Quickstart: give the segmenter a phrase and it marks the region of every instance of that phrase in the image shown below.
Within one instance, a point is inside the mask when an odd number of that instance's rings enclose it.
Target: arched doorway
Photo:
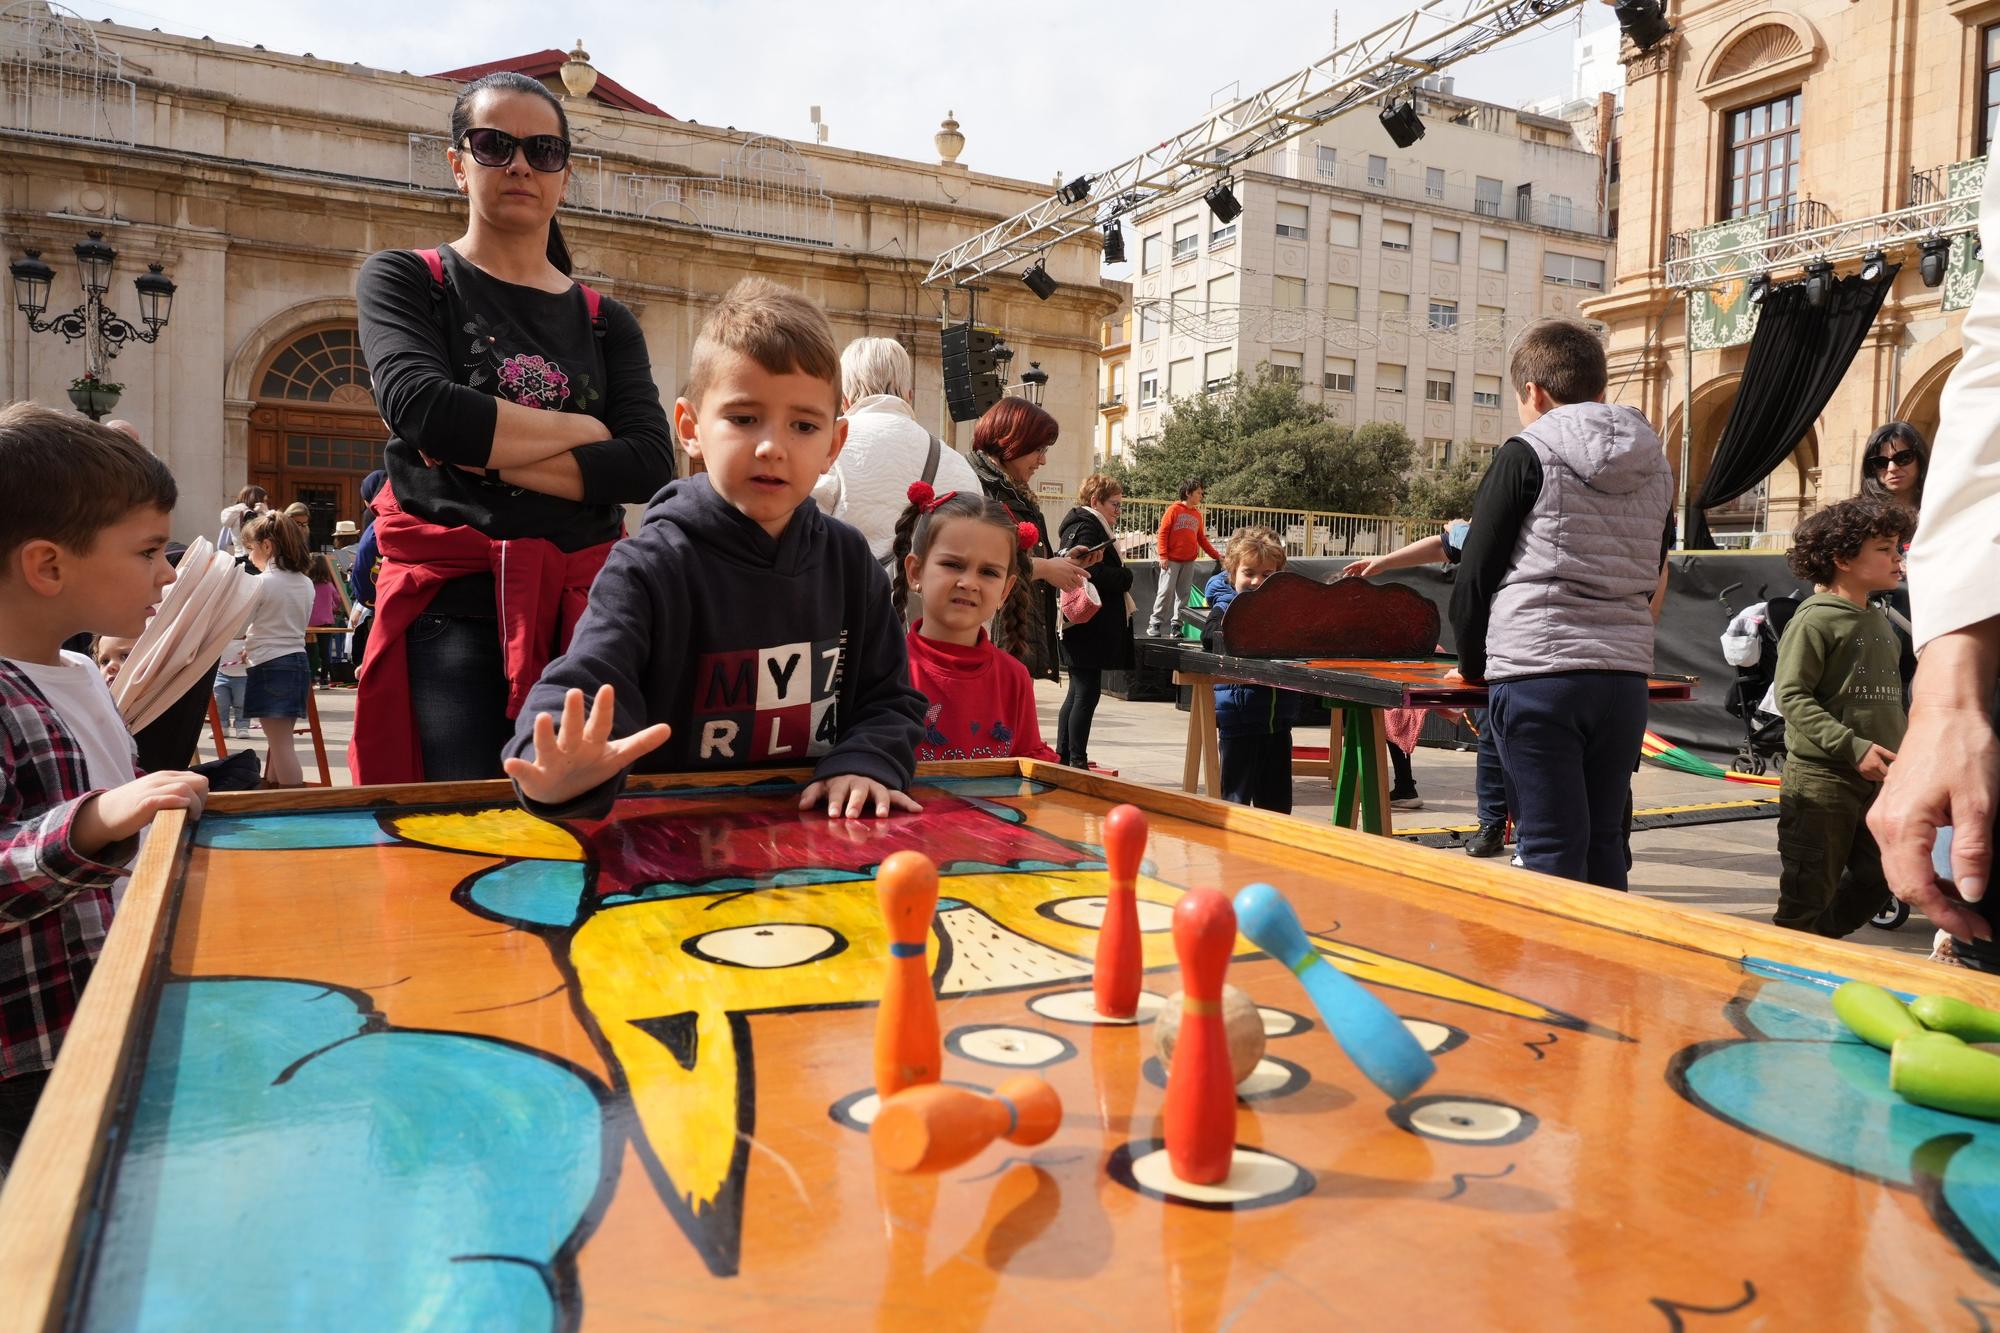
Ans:
[[[1941,397],[1944,386],[1961,359],[1961,353],[1954,352],[1922,376],[1913,387],[1901,406],[1898,419],[1909,421],[1928,442],[1934,445],[1941,419]]]
[[[334,525],[341,520],[361,521],[360,482],[380,464],[388,432],[375,408],[370,376],[361,352],[356,325],[344,322],[310,326],[276,350],[253,379],[255,404],[250,416],[249,479],[267,490],[278,507],[300,501],[312,514],[312,540],[315,548],[331,544]]]

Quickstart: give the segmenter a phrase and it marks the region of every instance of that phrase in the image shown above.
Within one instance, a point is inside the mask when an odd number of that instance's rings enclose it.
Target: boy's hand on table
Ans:
[[[560,729],[551,714],[537,716],[534,726],[535,758],[509,757],[502,766],[526,798],[542,805],[562,805],[595,788],[665,742],[672,733],[667,724],[655,724],[619,741],[610,738],[615,716],[614,688],[608,684],[601,686],[586,718],[583,691],[572,687],[565,696]]]
[[[1863,777],[1875,782],[1884,782],[1889,776],[1896,754],[1877,744],[1871,743],[1868,750],[1858,764],[1857,769]]]
[[[186,771],[160,771],[100,793],[84,802],[72,824],[71,843],[78,853],[87,857],[136,835],[150,823],[155,814],[172,809],[188,810],[192,819],[200,815],[209,787],[206,777]]]
[[[907,794],[860,775],[846,774],[811,783],[802,795],[798,809],[809,810],[824,797],[826,815],[830,818],[861,818],[871,805],[877,818],[889,816],[892,807],[909,812],[921,812],[922,806]]]
[[[1373,558],[1365,558],[1350,562],[1339,573],[1338,577],[1344,578],[1351,577],[1372,577],[1377,571],[1377,560]]]

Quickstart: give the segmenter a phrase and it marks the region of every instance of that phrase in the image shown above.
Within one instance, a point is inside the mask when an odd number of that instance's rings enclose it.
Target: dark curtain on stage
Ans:
[[[1781,464],[1805,436],[1843,378],[1900,268],[1892,265],[1880,279],[1869,283],[1858,275],[1838,280],[1823,306],[1810,305],[1802,282],[1772,288],[1763,302],[1740,387],[1688,525],[1688,548],[1705,549],[1714,545],[1705,517],[1706,509],[1724,504],[1751,490]]]

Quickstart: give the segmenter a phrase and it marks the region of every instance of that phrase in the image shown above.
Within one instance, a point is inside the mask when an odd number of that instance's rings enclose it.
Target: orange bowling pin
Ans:
[[[1105,817],[1104,838],[1108,886],[1105,911],[1099,932],[1093,980],[1095,1006],[1101,1017],[1117,1019],[1135,1018],[1143,968],[1136,893],[1136,883],[1149,831],[1145,815],[1135,806],[1127,804],[1114,807]]]
[[[884,860],[877,871],[878,894],[890,943],[884,990],[878,1013],[874,1054],[876,1091],[883,1100],[912,1085],[937,1082],[942,1052],[936,1001],[926,955],[939,893],[937,870],[929,858],[915,851],[897,851]]]
[[[1213,1185],[1229,1176],[1236,1123],[1235,1090],[1221,1005],[1224,976],[1237,934],[1234,908],[1227,896],[1210,888],[1187,891],[1174,908],[1173,935],[1182,973],[1183,1005],[1181,1027],[1169,1075],[1164,1114],[1166,1146],[1173,1174],[1189,1184]]]
[[[990,1096],[969,1089],[935,1083],[905,1090],[883,1102],[869,1131],[878,1162],[895,1171],[909,1173],[944,1171],[971,1159],[998,1137],[1023,1146],[1041,1143],[1053,1135],[1062,1117],[1061,1099],[1052,1086],[1037,1077],[1023,1075],[1007,1080]]]

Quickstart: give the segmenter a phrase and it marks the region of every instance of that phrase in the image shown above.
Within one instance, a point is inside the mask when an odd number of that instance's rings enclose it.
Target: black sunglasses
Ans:
[[[1921,456],[1917,450],[1910,448],[1904,448],[1891,455],[1875,455],[1865,459],[1863,464],[1864,470],[1873,473],[1884,472],[1891,465],[1900,468],[1908,468],[1918,463]]]
[[[561,172],[568,164],[571,148],[569,141],[557,135],[536,135],[521,139],[494,128],[474,128],[466,133],[462,146],[469,151],[476,162],[490,168],[506,168],[512,161],[517,147],[523,150],[526,162],[534,170],[545,173]]]

